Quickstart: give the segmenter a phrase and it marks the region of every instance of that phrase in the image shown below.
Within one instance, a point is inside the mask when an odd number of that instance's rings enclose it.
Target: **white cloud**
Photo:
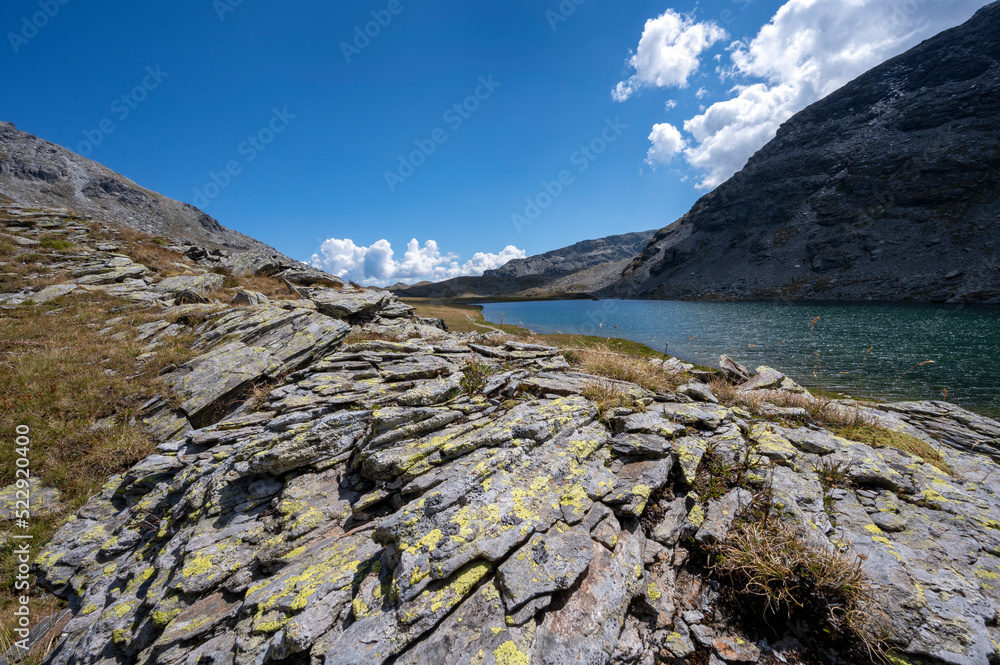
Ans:
[[[689,78],[700,66],[699,56],[709,47],[727,37],[727,33],[714,22],[697,22],[689,15],[682,15],[673,10],[668,10],[659,17],[647,21],[637,49],[628,62],[635,72],[628,80],[619,82],[612,94],[615,100],[624,101],[641,87],[651,85],[659,87],[687,87]]]
[[[751,155],[774,136],[779,126],[795,113],[832,92],[868,70],[941,31],[962,23],[990,0],[788,0],[750,42],[733,44],[730,52],[731,66],[723,69],[723,77],[742,81],[731,90],[732,96],[711,106],[684,122],[684,130],[691,136],[683,155],[690,164],[704,172],[697,187],[710,190],[741,169]]]
[[[311,257],[309,264],[349,281],[353,281],[366,286],[391,284],[398,281],[413,282],[426,280],[437,281],[460,276],[481,275],[484,271],[497,268],[514,259],[525,258],[526,253],[511,244],[497,254],[477,252],[471,259],[459,264],[459,256],[452,253],[442,254],[435,240],[428,240],[421,246],[418,240],[413,239],[408,243],[402,261],[396,261],[390,241],[382,239],[367,247],[357,245],[350,239],[331,238],[323,242],[318,252]]]
[[[674,157],[685,148],[686,143],[680,132],[674,125],[667,123],[662,123],[654,126],[649,138],[653,146],[648,150],[647,162],[651,165],[670,163]]]
[[[671,99],[665,103],[665,110],[669,112],[671,110],[675,108],[678,104],[677,100]]]

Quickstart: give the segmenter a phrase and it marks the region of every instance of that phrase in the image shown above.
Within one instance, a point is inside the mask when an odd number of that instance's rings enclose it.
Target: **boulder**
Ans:
[[[201,274],[184,274],[166,278],[153,285],[153,289],[160,292],[175,295],[185,291],[192,291],[204,295],[211,293],[221,287],[225,279],[224,275],[213,273],[203,273]]]
[[[269,299],[263,294],[258,292],[246,290],[239,290],[232,300],[232,305],[243,305],[247,306],[266,305],[269,303]]]

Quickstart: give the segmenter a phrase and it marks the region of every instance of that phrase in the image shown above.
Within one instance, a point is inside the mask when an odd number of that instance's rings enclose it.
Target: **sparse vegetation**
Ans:
[[[73,243],[66,240],[52,237],[46,237],[40,241],[40,246],[44,248],[60,251],[68,250],[74,246]]]
[[[822,489],[823,503],[824,510],[830,518],[832,522],[836,524],[836,516],[833,508],[835,501],[832,495],[832,490],[836,488],[846,488],[850,486],[849,474],[854,461],[820,459],[813,469],[819,480]]]
[[[158,373],[165,366],[182,363],[194,354],[190,349],[193,339],[189,334],[173,338],[156,349],[156,354],[144,362],[136,360],[143,348],[130,337],[136,326],[156,318],[160,311],[127,313],[104,335],[97,332],[107,326],[108,310],[126,303],[95,294],[65,296],[43,307],[28,306],[7,310],[0,323],[0,431],[11,433],[21,424],[31,428],[31,472],[45,484],[60,489],[65,512],[75,511],[114,474],[125,470],[151,453],[154,444],[133,419],[140,405],[152,397],[167,393]],[[0,616],[0,635],[9,630],[14,597],[24,592],[13,588],[17,557],[9,547],[0,549]],[[36,544],[49,540],[66,513],[33,518],[30,530]],[[0,448],[0,486],[14,482],[14,448]],[[41,618],[53,610],[56,602],[49,596],[32,594],[32,615]]]
[[[583,387],[581,394],[595,404],[597,408],[599,420],[609,425],[610,414],[617,408],[626,408],[632,411],[646,411],[646,406],[639,399],[624,386],[609,380],[592,381]]]
[[[922,458],[928,463],[950,475],[954,475],[954,471],[943,458],[940,452],[930,445],[914,436],[865,423],[859,423],[850,426],[834,429],[834,433],[844,438],[866,444],[876,448],[893,448]]]
[[[481,306],[458,303],[435,303],[407,298],[406,303],[414,307],[418,316],[430,318],[442,318],[451,332],[473,332],[490,333],[500,331],[510,335],[522,342],[552,346],[566,350],[565,356],[569,362],[584,371],[601,377],[633,382],[652,391],[671,390],[686,381],[686,377],[663,366],[663,361],[670,359],[661,351],[656,351],[645,345],[631,340],[582,335],[554,334],[543,335],[534,333],[522,327],[508,324],[493,324],[485,321]]]
[[[119,252],[129,256],[133,261],[144,265],[154,273],[165,276],[184,268],[194,265],[192,261],[182,254],[155,243],[149,235],[124,227],[116,228],[117,235],[113,235],[100,225],[91,224],[91,235],[97,239],[119,245]]]
[[[875,589],[862,570],[863,557],[850,558],[837,552],[813,548],[794,532],[776,519],[742,521],[714,551],[712,570],[732,585],[732,599],[746,617],[755,617],[758,623],[767,624],[770,616],[787,625],[799,626],[807,640],[863,651],[855,655],[871,659],[881,654],[887,631],[887,622],[878,606]]]
[[[683,374],[666,368],[661,364],[653,363],[645,358],[594,347],[584,347],[571,350],[566,359],[586,373],[626,382],[634,383],[648,390],[659,392],[672,390],[686,381]]]
[[[270,299],[279,300],[300,300],[299,295],[289,290],[280,279],[271,276],[241,275],[236,275],[224,268],[220,268],[215,271],[226,276],[220,288],[231,291],[233,296],[239,290],[255,291],[261,293]]]
[[[463,367],[463,375],[460,384],[462,391],[470,397],[480,393],[485,388],[489,376],[495,372],[496,368],[491,364],[487,362],[479,360],[468,360]]]
[[[755,452],[752,445],[743,446],[737,455],[727,456],[720,451],[717,441],[710,441],[699,465],[695,479],[695,489],[703,503],[719,498],[732,489],[739,488],[748,489],[757,483],[754,476],[760,477],[757,471],[762,470],[767,460]]]
[[[17,246],[5,236],[0,236],[0,257],[8,257],[14,255],[17,250]]]

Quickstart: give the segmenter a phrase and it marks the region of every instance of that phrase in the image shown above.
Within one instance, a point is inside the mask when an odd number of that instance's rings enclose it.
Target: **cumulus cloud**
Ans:
[[[675,156],[685,148],[686,143],[680,132],[674,125],[667,123],[655,124],[649,137],[652,145],[648,152],[646,161],[651,165],[670,163]]]
[[[781,123],[810,104],[835,91],[864,72],[941,31],[964,21],[990,0],[892,0],[788,0],[751,41],[730,46],[731,65],[722,69],[723,78],[738,80],[729,98],[715,103],[682,124],[689,137],[683,154],[687,162],[703,172],[698,188],[712,189],[743,167],[749,157],[774,136]]]
[[[435,240],[427,240],[422,247],[418,240],[411,238],[401,262],[394,259],[395,254],[389,241],[382,239],[369,246],[358,246],[350,239],[331,238],[322,243],[318,252],[311,257],[309,264],[349,281],[353,281],[366,286],[391,284],[400,281],[412,283],[425,280],[436,281],[461,276],[481,275],[484,271],[497,268],[514,259],[525,258],[526,253],[511,244],[497,254],[477,252],[470,260],[460,264],[458,254],[442,254]]]
[[[619,82],[612,94],[617,101],[625,101],[642,86],[671,87],[687,87],[689,78],[699,67],[701,54],[708,48],[727,37],[727,32],[713,22],[697,22],[689,15],[682,15],[673,10],[668,10],[659,17],[647,21],[636,51],[628,61],[635,74],[625,81]]]

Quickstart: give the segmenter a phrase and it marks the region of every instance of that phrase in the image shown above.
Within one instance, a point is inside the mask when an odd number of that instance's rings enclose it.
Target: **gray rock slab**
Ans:
[[[534,598],[567,589],[574,585],[585,570],[593,557],[593,542],[587,529],[576,527],[561,533],[556,529],[545,534],[536,534],[523,546],[512,554],[498,569],[498,581],[509,613],[513,613]]]

